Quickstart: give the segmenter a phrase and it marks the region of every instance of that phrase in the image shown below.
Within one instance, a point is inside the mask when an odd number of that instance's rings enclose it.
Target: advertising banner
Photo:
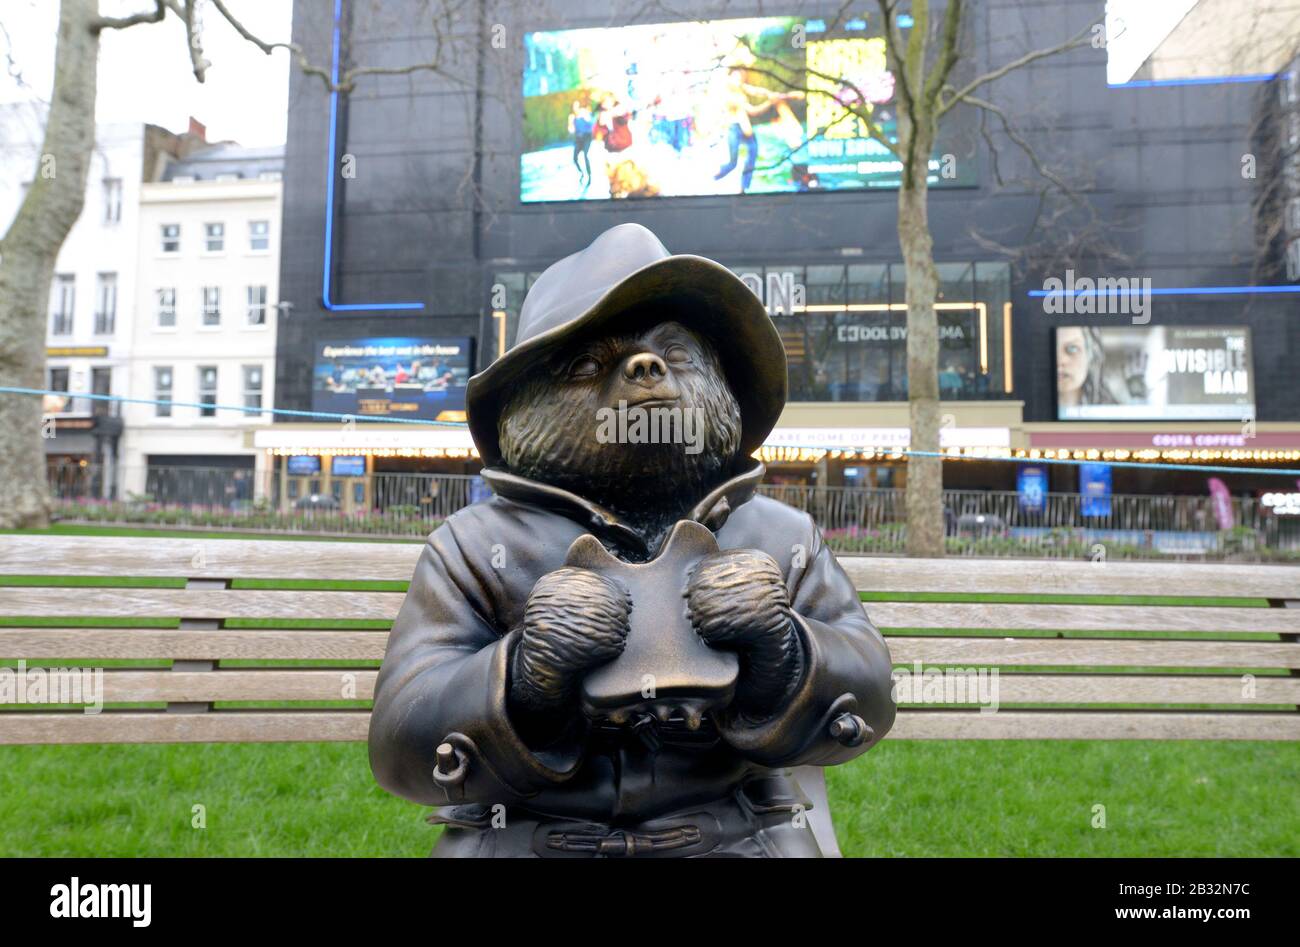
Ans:
[[[465,388],[470,372],[470,338],[412,338],[390,337],[323,341],[318,343],[313,374],[312,410],[374,418],[392,417],[451,420],[463,420]]]
[[[1210,477],[1207,482],[1218,527],[1222,530],[1230,529],[1236,524],[1231,499],[1231,494],[1225,482],[1217,477]]]
[[[1047,474],[1045,468],[1032,466],[1023,466],[1019,468],[1017,479],[1017,489],[1020,509],[1026,513],[1040,513],[1044,511],[1048,489]]]
[[[1081,514],[1086,517],[1107,517],[1111,515],[1112,471],[1110,465],[1102,463],[1084,463],[1079,466],[1079,488],[1081,496]]]
[[[1256,416],[1250,329],[1245,326],[1121,326],[1063,326],[1056,329],[1057,413],[1058,420],[1244,420]]]
[[[896,135],[895,82],[887,68],[884,38],[872,35],[865,19],[849,20],[832,33],[825,21],[800,17],[764,17],[526,33],[525,37],[523,146],[520,163],[522,202],[587,200],[898,187],[902,166],[885,145],[869,136],[867,123],[846,105],[869,115],[888,141]],[[937,142],[929,164],[931,187],[976,185],[974,162],[960,160],[948,138]]]

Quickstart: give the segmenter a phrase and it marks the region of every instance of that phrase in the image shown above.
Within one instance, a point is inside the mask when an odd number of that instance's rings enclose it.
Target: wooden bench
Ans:
[[[59,666],[59,662],[153,664],[107,667],[103,676],[104,712],[0,708],[0,744],[329,741],[365,740],[378,663],[421,544],[397,543],[25,536],[0,536],[0,657]],[[902,704],[891,739],[1099,739],[1300,740],[1300,570],[1287,567],[1022,560],[920,560],[853,557],[842,561],[859,589],[871,595],[866,611],[886,636],[897,669],[950,668],[953,679],[996,667],[999,710],[987,714],[972,706]],[[1066,605],[913,600],[934,592],[954,598],[993,594],[1076,597]],[[1194,597],[1206,605],[1118,604],[1087,602],[1089,596]],[[389,590],[291,588],[305,580],[387,583]],[[60,587],[65,576],[101,578],[119,587]],[[819,770],[804,781],[811,796],[825,800]],[[168,579],[176,588],[141,587],[143,580]]]

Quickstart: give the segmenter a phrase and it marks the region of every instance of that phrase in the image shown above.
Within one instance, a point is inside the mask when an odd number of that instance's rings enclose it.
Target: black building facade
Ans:
[[[374,5],[341,0],[298,0],[292,38],[346,82],[351,70],[436,62],[438,67],[394,75],[359,74],[348,91],[331,95],[318,78],[293,70],[285,174],[281,294],[293,306],[279,329],[276,406],[308,411],[323,340],[423,336],[472,339],[469,370],[482,369],[513,336],[515,316],[531,277],[616,223],[633,220],[652,229],[671,250],[718,258],[765,292],[790,356],[792,402],[872,404],[905,401],[903,278],[897,235],[897,191],[888,188],[532,202],[521,200],[525,75],[540,70],[530,32],[668,22],[682,17],[654,4],[573,2],[440,4],[403,0]],[[994,116],[963,106],[952,112],[945,141],[966,185],[931,190],[930,219],[941,276],[941,384],[946,402],[1023,402],[1013,446],[1107,446],[1108,432],[1231,432],[1248,421],[1268,436],[1255,444],[1300,448],[1300,391],[1292,380],[1300,343],[1300,296],[1287,281],[1284,244],[1269,232],[1267,216],[1286,212],[1265,193],[1287,166],[1288,143],[1278,129],[1288,101],[1288,76],[1108,86],[1106,49],[1087,44],[1007,74],[981,92],[1010,116],[1014,136]],[[1146,426],[1127,420],[1058,421],[1056,328],[1066,325],[1130,326],[1126,313],[1052,314],[1034,293],[1071,272],[1080,277],[1150,280],[1149,326],[1250,326],[1253,411],[1250,419],[1150,417]],[[970,5],[963,76],[969,79],[1030,49],[1054,45],[1103,16],[1103,3],[986,0]],[[699,20],[781,15],[830,18],[838,5],[792,2],[776,12],[767,4],[704,0],[689,10]],[[1051,191],[1016,137],[1071,188],[1073,198]],[[782,311],[780,293],[794,283],[806,294],[800,313]],[[1136,451],[1145,441],[1116,438]]]

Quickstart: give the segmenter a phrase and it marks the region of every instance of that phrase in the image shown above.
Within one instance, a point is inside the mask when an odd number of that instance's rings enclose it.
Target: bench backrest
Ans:
[[[2,536],[0,540],[0,661],[22,659],[32,665],[103,667],[104,713],[86,714],[72,708],[0,708],[0,743],[225,742],[365,740],[374,681],[390,625],[422,547],[417,543],[30,536]],[[997,713],[928,700],[925,675],[903,703],[892,738],[1300,739],[1300,571],[1288,567],[1005,560],[845,558],[845,569],[868,597],[867,612],[887,637],[898,671],[945,668],[952,672],[938,687],[973,696],[980,669],[997,668]],[[996,595],[1008,601],[917,601],[937,594],[949,599]],[[46,676],[46,687],[75,683],[73,673]],[[1150,596],[1196,599],[1193,604],[1151,604]],[[101,582],[107,587],[67,586],[62,576]],[[304,583],[353,582],[349,588],[300,588]],[[1070,597],[1064,601],[1015,602],[1023,597]]]

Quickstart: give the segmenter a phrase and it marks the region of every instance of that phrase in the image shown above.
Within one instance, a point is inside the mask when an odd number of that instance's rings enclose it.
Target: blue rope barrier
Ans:
[[[1148,470],[1186,471],[1193,468],[1199,472],[1241,473],[1246,472],[1271,475],[1300,477],[1300,469],[1280,469],[1256,467],[1131,461],[1093,460],[1066,458],[955,455],[942,451],[927,451],[860,446],[834,448],[823,445],[781,444],[776,449],[873,452],[877,454],[902,457],[930,457],[953,461],[992,461],[1031,464],[1079,465],[1099,462],[1114,467]],[[0,393],[55,396],[138,404],[189,407],[211,410],[231,410],[249,414],[279,414],[289,416],[342,421],[380,420],[356,415],[267,407],[253,408],[249,407],[126,397],[122,396],[5,386],[0,386]],[[461,422],[398,418],[383,418],[383,422],[466,430],[468,424]]]
[[[250,414],[268,413],[320,419],[346,421],[373,420],[359,415],[264,407],[253,407],[139,398],[129,398],[124,396],[62,391],[6,386],[0,386],[0,393],[39,395],[53,395],[64,397],[174,407],[192,407],[208,410],[230,410]],[[384,418],[387,423],[411,424],[443,427],[464,428],[468,426],[463,422],[457,422],[401,418]]]

